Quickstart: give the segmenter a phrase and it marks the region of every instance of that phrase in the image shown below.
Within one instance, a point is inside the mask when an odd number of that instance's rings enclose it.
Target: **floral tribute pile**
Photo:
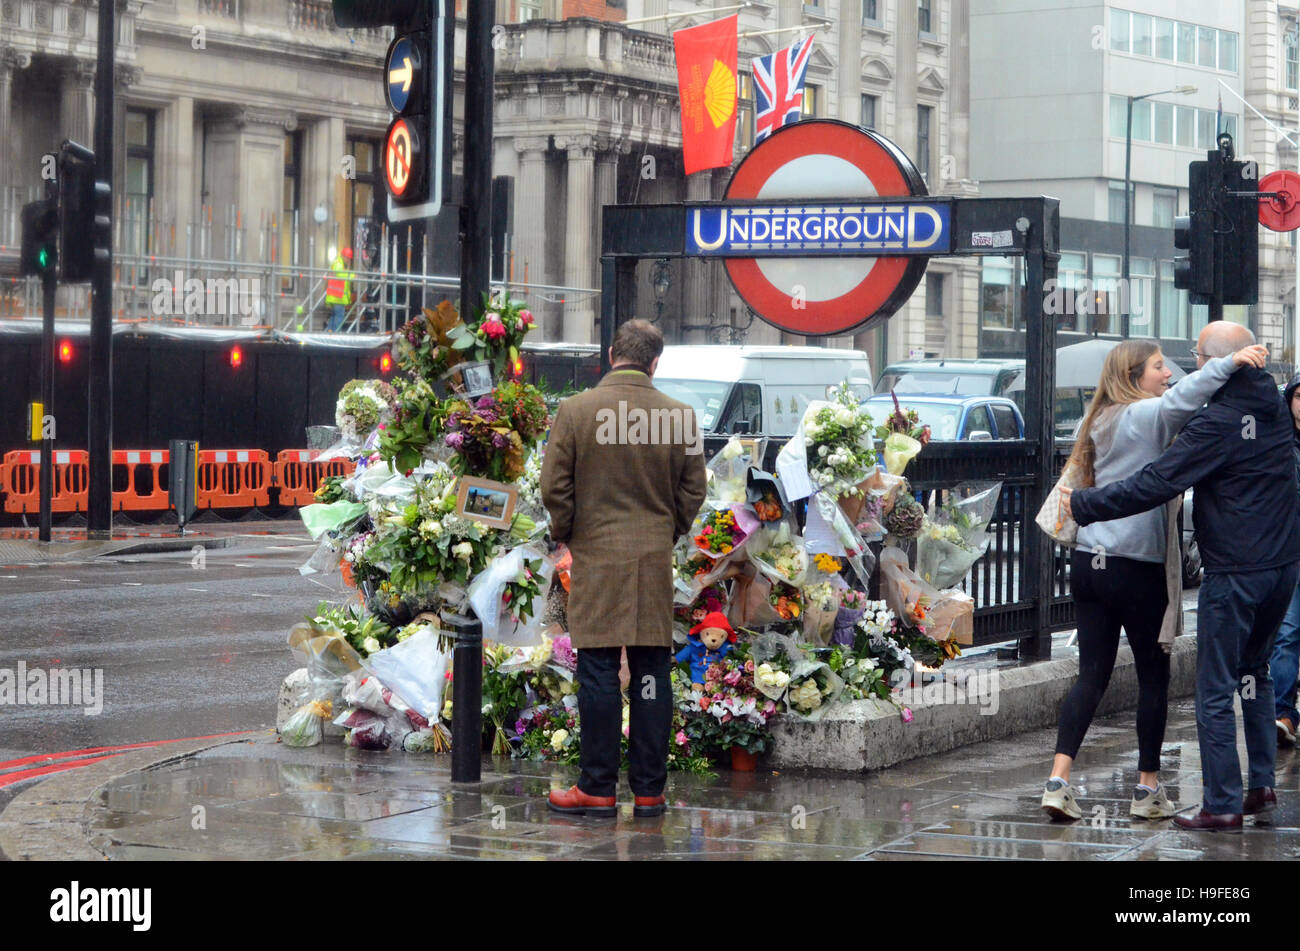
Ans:
[[[358,465],[352,476],[327,478],[302,516],[321,546],[303,571],[339,570],[353,594],[344,604],[324,604],[289,637],[307,667],[286,681],[292,714],[281,728],[286,743],[308,746],[342,729],[346,744],[373,749],[446,750],[452,721],[450,644],[441,631],[445,616],[473,612],[484,626],[483,747],[495,754],[576,764],[581,742],[575,650],[567,632],[568,552],[551,544],[539,484],[550,407],[544,392],[517,379],[519,346],[535,324],[529,311],[500,297],[485,300],[471,324],[445,303],[397,331],[392,350],[403,374],[394,386],[354,386],[339,399],[349,418],[347,450]],[[735,438],[707,463],[709,492],[694,525],[674,548],[676,666],[670,768],[700,772],[724,761],[745,769],[771,748],[773,717],[817,719],[839,702],[871,699],[894,703],[909,721],[898,691],[919,665],[936,668],[969,642],[974,604],[957,588],[936,589],[931,578],[958,585],[984,547],[984,530],[1001,487],[955,494],[928,516],[901,475],[929,435],[901,410],[878,428],[846,384],[806,409],[798,432],[782,450],[774,473],[763,472]],[[492,390],[469,395],[471,365],[492,369]],[[704,619],[724,619],[728,637],[705,641]],[[914,538],[923,546],[926,579],[911,569]],[[881,601],[865,593],[874,571],[880,572]],[[870,542],[885,543],[877,566]],[[630,709],[624,692],[624,735]]]

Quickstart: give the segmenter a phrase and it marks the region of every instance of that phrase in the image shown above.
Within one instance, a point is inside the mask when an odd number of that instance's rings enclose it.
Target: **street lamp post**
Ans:
[[[1134,102],[1165,94],[1191,94],[1197,91],[1196,86],[1180,85],[1171,89],[1127,97],[1126,147],[1125,156],[1125,171],[1123,197],[1125,210],[1124,216],[1123,254],[1121,282],[1122,320],[1121,332],[1124,339],[1129,338],[1130,322],[1130,253],[1132,206],[1130,195],[1133,108]],[[1094,337],[1096,333],[1096,319],[1094,313],[1093,320]]]

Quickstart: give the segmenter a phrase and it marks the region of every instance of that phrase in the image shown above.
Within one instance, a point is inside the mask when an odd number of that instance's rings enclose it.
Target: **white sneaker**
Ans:
[[[1082,812],[1073,795],[1070,785],[1059,780],[1049,780],[1045,787],[1040,807],[1055,821],[1075,820],[1082,818]]]
[[[1154,819],[1162,819],[1173,815],[1177,810],[1176,805],[1168,800],[1162,783],[1153,794],[1149,790],[1135,787],[1133,798],[1130,807],[1130,815],[1137,818]]]

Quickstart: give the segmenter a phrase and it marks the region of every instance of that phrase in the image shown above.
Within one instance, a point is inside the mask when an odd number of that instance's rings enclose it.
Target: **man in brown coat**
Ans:
[[[661,332],[645,320],[631,320],[619,327],[610,354],[611,370],[596,387],[561,402],[550,432],[541,477],[542,500],[550,515],[552,538],[569,546],[573,557],[568,615],[572,644],[578,651],[578,700],[581,731],[581,772],[578,784],[565,792],[551,792],[550,807],[563,813],[614,816],[619,765],[622,707],[619,674],[622,648],[626,647],[630,674],[629,778],[636,816],[656,816],[663,812],[673,701],[670,680],[673,590],[671,555],[676,538],[688,531],[703,502],[706,482],[702,441],[692,408],[659,392],[650,382],[664,346]]]

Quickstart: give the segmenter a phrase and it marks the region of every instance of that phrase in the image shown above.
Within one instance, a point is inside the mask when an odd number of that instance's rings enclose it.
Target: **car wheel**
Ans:
[[[1200,585],[1202,578],[1202,563],[1197,541],[1194,535],[1184,547],[1182,555],[1182,583],[1184,588],[1194,588]]]

